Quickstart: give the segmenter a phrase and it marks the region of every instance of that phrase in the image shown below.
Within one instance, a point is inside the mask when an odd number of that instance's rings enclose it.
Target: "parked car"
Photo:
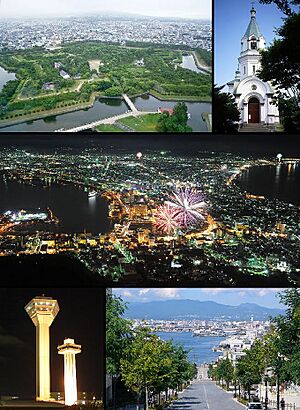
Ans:
[[[248,403],[248,404],[246,409],[249,410],[263,410],[263,407],[261,403],[257,402],[252,402]]]

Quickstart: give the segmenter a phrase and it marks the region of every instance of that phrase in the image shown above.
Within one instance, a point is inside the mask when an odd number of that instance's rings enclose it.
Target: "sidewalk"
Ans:
[[[285,389],[284,393],[280,393],[280,400],[283,398],[285,402],[285,410],[300,410],[300,392],[296,391],[297,390],[291,391],[291,389]],[[270,410],[277,410],[277,404],[276,392],[268,390],[269,406]],[[263,385],[261,388],[261,394],[262,400],[264,400],[265,394],[265,389]]]

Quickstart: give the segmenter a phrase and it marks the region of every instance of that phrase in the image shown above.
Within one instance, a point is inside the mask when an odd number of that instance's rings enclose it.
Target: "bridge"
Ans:
[[[128,111],[128,112],[118,115],[104,119],[85,124],[80,126],[69,129],[57,130],[54,132],[60,132],[60,131],[72,133],[70,132],[79,132],[94,128],[100,125],[105,124],[113,124],[117,121],[124,118],[132,116],[136,117],[149,114],[154,114],[158,112],[153,112],[135,111],[137,112]]]
[[[138,111],[131,99],[129,98],[127,94],[123,94],[122,96],[129,108],[132,112],[138,112]]]
[[[99,120],[89,123],[83,124],[83,125],[68,129],[63,129],[55,130],[55,132],[62,132],[60,131],[72,133],[75,132],[80,132],[91,129],[103,124],[110,124],[110,125],[114,124],[118,120],[132,116],[136,117],[149,114],[154,114],[158,112],[156,111],[140,111],[136,108],[134,104],[128,96],[127,94],[123,94],[122,96],[128,106],[130,110],[129,110],[125,113]]]

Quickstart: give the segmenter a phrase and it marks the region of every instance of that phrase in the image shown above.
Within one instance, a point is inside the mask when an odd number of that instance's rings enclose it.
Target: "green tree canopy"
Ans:
[[[263,81],[271,81],[274,87],[281,118],[285,131],[290,132],[299,132],[300,128],[300,38],[299,34],[300,26],[300,13],[292,13],[289,17],[285,19],[283,26],[279,28],[277,32],[280,37],[279,39],[275,39],[272,45],[268,49],[261,52],[261,69],[258,75]]]
[[[161,114],[158,120],[157,127],[157,131],[165,133],[166,132],[192,132],[192,128],[187,125],[188,119],[188,110],[186,105],[184,102],[180,102],[175,105],[172,116],[167,111]]]
[[[260,3],[265,4],[269,4],[274,3],[284,14],[289,15],[293,14],[294,12],[294,7],[299,6],[300,4],[300,0],[260,0]]]
[[[121,360],[121,371],[122,379],[128,388],[137,394],[138,401],[144,391],[146,394],[146,407],[148,404],[148,392],[156,387],[163,387],[165,383],[174,377],[176,371],[172,366],[172,361],[170,345],[164,342],[156,335],[151,333],[145,328],[142,327],[136,330],[135,336],[131,344],[127,347]]]
[[[230,382],[233,380],[234,372],[234,368],[231,362],[227,356],[225,359],[221,360],[217,369],[219,377],[221,380],[225,380],[227,388],[228,390]]]
[[[214,132],[222,134],[228,134],[237,133],[239,127],[240,113],[236,104],[234,98],[231,94],[220,91],[224,88],[214,86],[214,99],[213,122],[213,126]]]
[[[285,381],[300,384],[300,289],[288,289],[279,294],[280,300],[287,308],[285,315],[278,316],[273,320],[277,334],[276,344],[281,358],[281,378]]]
[[[141,327],[136,330],[131,344],[127,346],[121,359],[121,376],[127,388],[137,394],[138,402],[144,392],[146,396],[146,405],[148,405],[148,396],[150,392],[157,393],[172,388],[174,389],[194,378],[197,372],[195,366],[187,359],[187,353],[181,345],[175,345],[170,341],[166,342],[161,340],[157,335],[153,334],[146,328]]]
[[[126,309],[126,306],[121,298],[115,296],[107,295],[106,314],[106,365],[107,373],[111,375],[115,375],[119,373],[120,369],[120,362],[125,350],[131,342],[132,338],[132,333],[130,323],[131,322],[122,317]]]

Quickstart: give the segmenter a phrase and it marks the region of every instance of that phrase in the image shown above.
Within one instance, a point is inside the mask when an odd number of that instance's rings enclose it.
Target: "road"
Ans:
[[[170,410],[242,410],[246,407],[236,402],[232,398],[232,393],[228,393],[222,390],[216,386],[214,382],[207,380],[198,379],[198,380],[192,383],[190,387],[183,392],[179,394],[179,399],[171,404],[168,408]]]

